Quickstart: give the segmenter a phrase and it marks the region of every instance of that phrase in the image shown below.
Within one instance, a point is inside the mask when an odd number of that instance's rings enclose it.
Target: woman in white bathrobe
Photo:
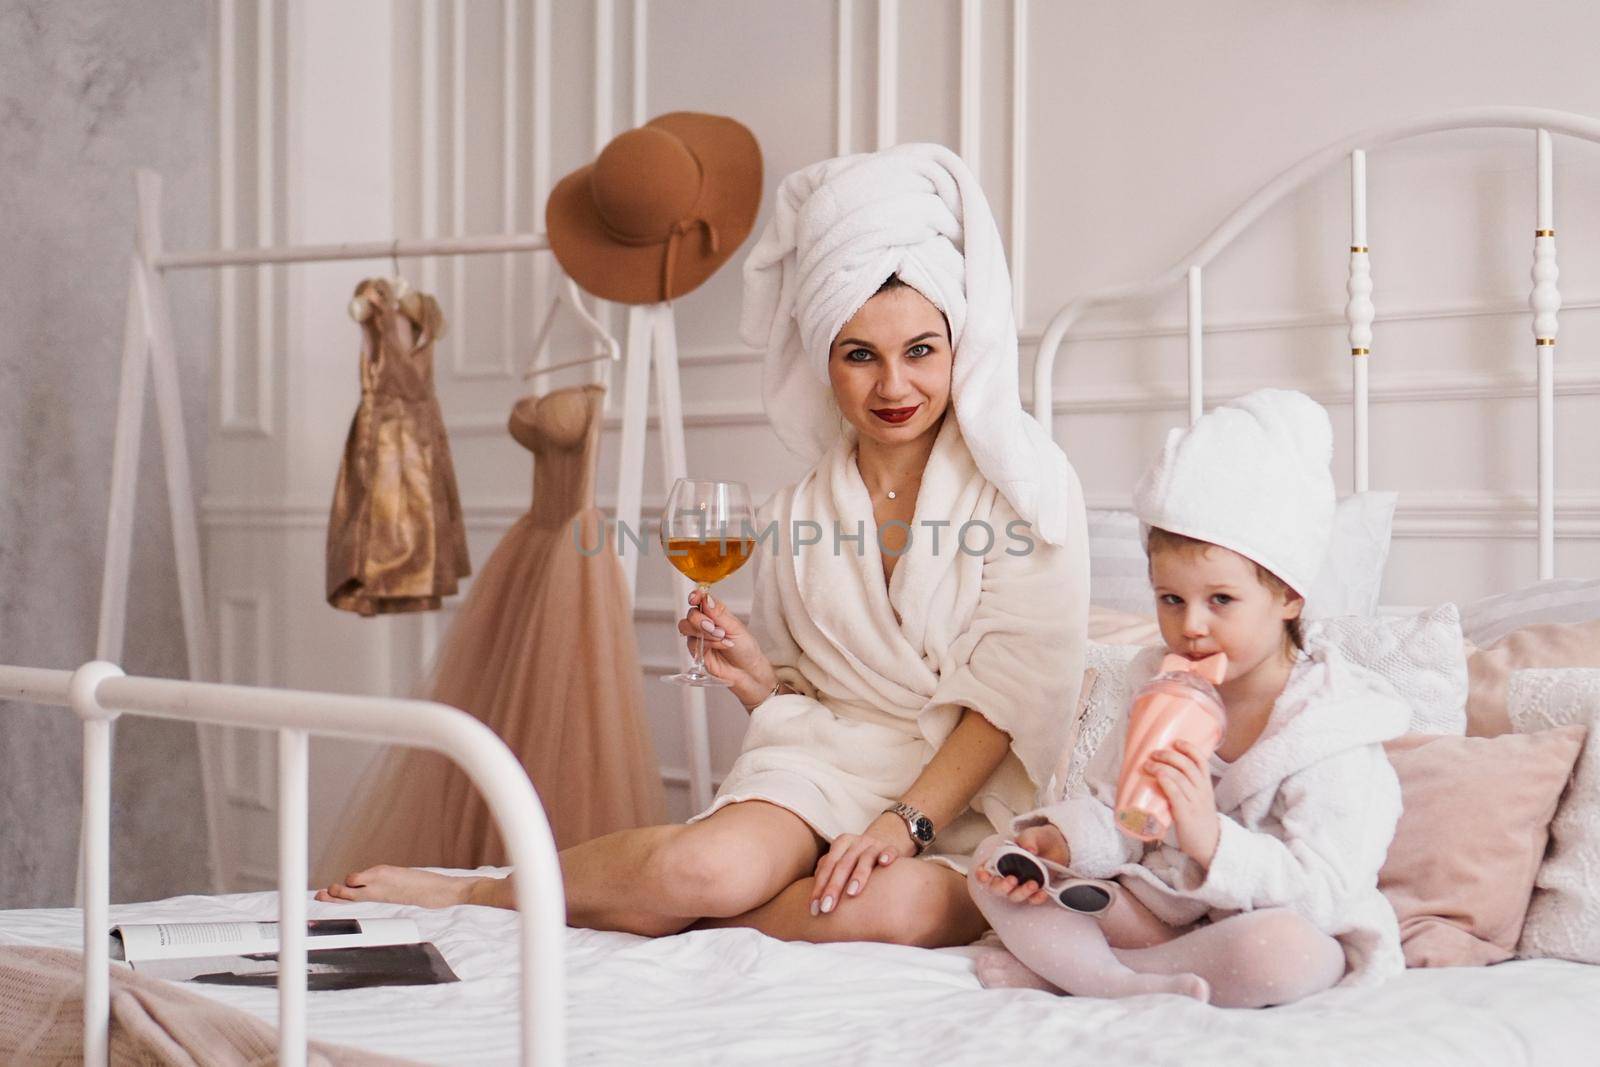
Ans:
[[[773,219],[746,266],[745,337],[767,348],[767,409],[784,443],[815,462],[808,474],[764,506],[757,529],[773,531],[758,555],[754,616],[748,628],[719,602],[692,603],[679,633],[707,641],[706,662],[752,714],[745,745],[711,809],[685,824],[619,832],[561,853],[569,920],[574,925],[661,935],[700,925],[742,925],[798,941],[875,940],[931,946],[968,943],[985,924],[965,888],[965,855],[1033,803],[1059,756],[1081,676],[1087,612],[1087,552],[1081,489],[1065,456],[1020,408],[1009,280],[988,206],[963,163],[941,146],[915,145],[818,164],[785,179]],[[508,879],[457,878],[381,866],[353,874],[319,898],[515,906]]]

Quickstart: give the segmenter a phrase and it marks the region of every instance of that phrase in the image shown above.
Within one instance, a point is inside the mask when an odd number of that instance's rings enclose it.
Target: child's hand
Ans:
[[[1014,839],[1017,844],[1038,856],[1064,867],[1070,866],[1070,850],[1066,837],[1052,824],[1043,824],[1038,826],[1030,827],[1015,835]]]
[[[1049,902],[1050,898],[1040,885],[1032,880],[1019,884],[1014,876],[1002,877],[988,870],[986,866],[979,866],[973,869],[973,877],[990,892],[1013,903],[1038,905]]]
[[[1014,903],[1037,905],[1049,902],[1051,898],[1038,883],[1031,880],[1020,884],[1014,876],[1001,877],[989,871],[985,865],[978,865],[973,872],[974,878],[991,892]],[[1070,858],[1070,849],[1064,836],[1054,826],[1046,824],[1021,831],[1013,839],[1017,844],[1036,855],[1066,867]]]
[[[1161,750],[1153,754],[1145,769],[1154,776],[1170,806],[1179,849],[1207,870],[1215,853],[1220,835],[1220,826],[1209,768],[1199,752],[1190,742],[1180,740],[1170,749]]]

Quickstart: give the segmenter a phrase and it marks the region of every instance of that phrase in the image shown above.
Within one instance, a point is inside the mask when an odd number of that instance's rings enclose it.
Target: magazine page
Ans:
[[[409,943],[392,945],[314,949],[307,954],[307,989],[314,992],[386,986],[439,984],[460,981],[432,943]],[[146,960],[135,964],[136,971],[174,981],[191,981],[204,984],[263,987],[275,987],[280,969],[274,952],[233,956]]]
[[[112,928],[111,937],[122,946],[121,958],[134,965],[150,961],[226,956],[230,957],[277,953],[278,947],[278,924],[273,922],[225,922],[205,923],[120,924]],[[421,939],[415,920],[400,918],[310,919],[307,924],[307,950],[317,950],[414,943]]]

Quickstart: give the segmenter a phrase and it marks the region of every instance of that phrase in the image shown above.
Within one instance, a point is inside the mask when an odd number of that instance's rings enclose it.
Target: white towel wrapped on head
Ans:
[[[1332,428],[1325,409],[1305,394],[1292,390],[1261,389],[1217,406],[1187,428],[1170,430],[1160,458],[1136,485],[1133,509],[1143,524],[1222,546],[1265,567],[1302,596],[1309,593],[1325,560],[1332,531],[1336,495],[1331,472]]]
[[[765,348],[764,397],[769,418],[785,446],[812,463],[838,438],[841,418],[828,381],[828,353],[840,330],[891,275],[896,275],[938,307],[949,321],[954,352],[951,405],[976,466],[1045,542],[1061,544],[1068,533],[1074,477],[1064,454],[1020,404],[1016,330],[1009,274],[998,230],[978,182],[959,156],[939,144],[905,144],[875,153],[832,158],[789,175],[779,187],[773,216],[744,265],[745,293],[741,327],[746,342]]]

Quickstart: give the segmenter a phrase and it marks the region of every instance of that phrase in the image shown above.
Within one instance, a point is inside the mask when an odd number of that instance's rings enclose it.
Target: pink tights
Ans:
[[[985,987],[1021,987],[1107,998],[1153,993],[1185,995],[1223,1007],[1263,1007],[1287,1003],[1331,987],[1344,975],[1345,957],[1340,944],[1294,912],[1280,908],[1246,912],[1183,932],[1151,933],[1160,923],[1126,893],[1099,919],[1051,905],[1012,904],[969,877],[970,893],[1006,948],[985,948],[977,960],[978,977]],[[1145,947],[1116,947],[1115,942]]]

